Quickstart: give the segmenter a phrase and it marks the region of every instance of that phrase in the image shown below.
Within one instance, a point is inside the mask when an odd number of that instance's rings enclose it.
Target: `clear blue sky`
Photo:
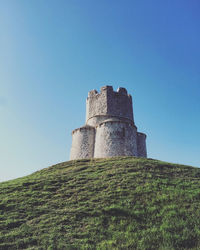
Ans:
[[[144,132],[148,135],[147,142],[149,157],[171,162],[200,166],[200,14],[200,0],[194,0],[100,0],[36,0],[32,1],[22,0],[0,0],[0,181],[23,176],[53,164],[68,160],[71,143],[71,131],[85,123],[85,101],[88,91],[95,89],[99,90],[102,85],[113,85],[115,90],[119,86],[126,88],[133,98],[135,121],[140,131]]]

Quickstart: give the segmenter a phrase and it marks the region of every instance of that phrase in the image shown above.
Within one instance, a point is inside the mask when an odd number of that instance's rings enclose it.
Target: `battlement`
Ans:
[[[117,90],[118,93],[121,94],[128,95],[127,90],[125,88],[119,87]]]
[[[144,137],[146,139],[147,136],[145,136],[147,135],[141,132],[137,132],[139,138],[140,137]]]
[[[101,90],[101,94],[103,91],[112,92],[113,92],[113,87],[111,86],[106,85],[106,86],[101,87],[100,92]]]
[[[128,119],[134,122],[133,115],[132,103],[132,99],[131,95],[128,94],[126,89],[121,87],[118,88],[117,91],[114,91],[112,86],[105,86],[101,88],[99,93],[97,90],[93,90],[88,93],[88,96],[86,102],[86,122],[93,117],[102,116],[113,116]]]
[[[130,98],[131,96],[128,94],[126,89],[121,87],[118,88],[117,91],[114,91],[112,86],[109,86],[108,85],[101,87],[100,92],[100,93],[95,89],[88,92],[88,98],[94,97],[101,94],[102,93],[106,91],[106,92],[110,92],[111,94],[111,92],[120,95],[120,94],[122,95],[126,95]]]
[[[92,90],[88,92],[88,98],[93,97],[96,95],[98,95],[98,91],[96,90]]]

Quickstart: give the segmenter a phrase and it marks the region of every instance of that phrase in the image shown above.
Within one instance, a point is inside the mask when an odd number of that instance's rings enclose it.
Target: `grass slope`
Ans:
[[[200,249],[200,169],[186,166],[177,165],[150,159],[142,159],[131,157],[123,157],[108,159],[86,160],[64,162],[37,172],[25,177],[6,182],[0,183],[0,249],[133,249]]]

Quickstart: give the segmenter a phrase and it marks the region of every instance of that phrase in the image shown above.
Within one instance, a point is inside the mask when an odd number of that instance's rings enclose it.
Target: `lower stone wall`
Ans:
[[[117,156],[137,156],[137,128],[131,124],[129,123],[118,121],[106,121],[97,126],[96,129],[95,147],[94,152],[94,158],[103,158]]]
[[[77,129],[72,132],[72,144],[70,158],[72,160],[76,159],[95,158],[104,158],[118,156],[126,156],[147,157],[146,142],[146,135],[142,133],[137,132],[137,127],[125,120],[123,121],[119,119],[110,118],[110,119],[100,123],[96,128],[92,126],[87,125],[83,127]]]
[[[138,157],[142,157],[147,158],[147,154],[146,143],[146,135],[143,133],[138,132],[137,135],[137,145],[138,153]]]
[[[88,126],[84,126],[84,127],[77,129],[72,132],[72,144],[70,156],[70,160],[78,159],[93,158],[94,152],[95,134],[95,128]]]

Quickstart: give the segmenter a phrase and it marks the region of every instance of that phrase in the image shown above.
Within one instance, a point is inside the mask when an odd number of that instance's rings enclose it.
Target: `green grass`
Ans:
[[[160,249],[164,250],[183,249],[200,249],[200,168],[171,164],[155,160],[130,157],[117,157],[119,158],[72,161],[61,163],[34,173],[28,176],[10,181],[0,183],[0,249],[100,249]]]

